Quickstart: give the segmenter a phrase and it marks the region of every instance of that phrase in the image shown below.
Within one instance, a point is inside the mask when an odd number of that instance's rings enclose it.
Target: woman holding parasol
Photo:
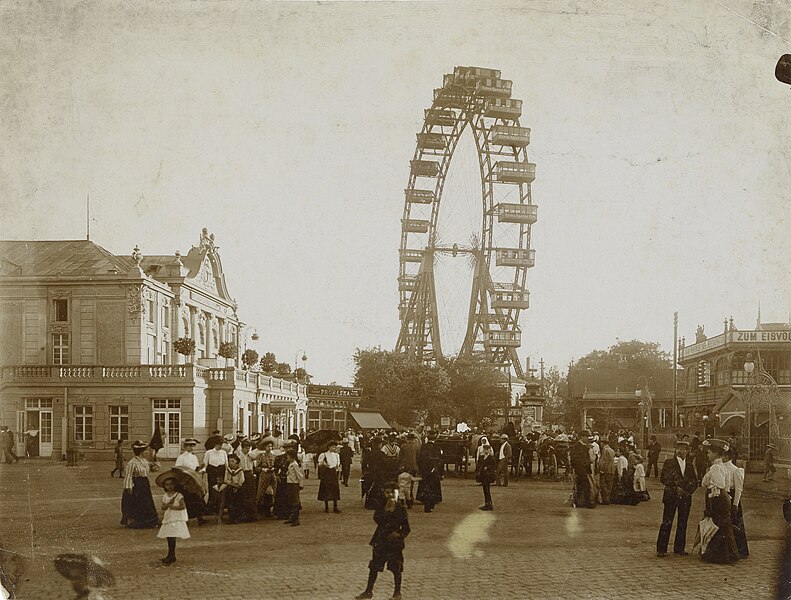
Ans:
[[[198,525],[202,525],[206,522],[203,516],[206,511],[206,505],[204,501],[205,490],[201,488],[200,493],[184,491],[184,499],[189,519],[196,518]],[[201,468],[199,460],[193,452],[195,447],[199,442],[193,438],[188,438],[183,441],[184,451],[179,456],[176,461],[175,466],[184,468],[197,474]]]

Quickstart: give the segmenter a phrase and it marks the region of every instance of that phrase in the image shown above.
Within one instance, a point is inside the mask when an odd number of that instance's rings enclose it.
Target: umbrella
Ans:
[[[59,554],[54,561],[55,568],[62,575],[71,581],[80,583],[91,588],[103,588],[112,587],[115,582],[113,574],[108,570],[98,558],[81,554],[68,554]]]
[[[334,430],[320,430],[307,435],[302,443],[302,446],[305,451],[311,453],[317,453],[324,452],[327,448],[327,444],[331,441],[339,442],[341,437],[338,431]]]
[[[700,553],[704,554],[709,543],[718,530],[719,528],[710,517],[706,517],[699,522],[693,547],[693,552],[698,545],[700,545]]]
[[[155,453],[159,450],[164,447],[160,426],[158,421],[155,426],[155,430],[150,442],[149,445]]]
[[[164,481],[169,478],[175,479],[185,492],[197,495],[202,497],[206,492],[203,483],[202,478],[194,471],[185,467],[180,466],[176,466],[158,475],[155,481],[156,485],[164,488]]]

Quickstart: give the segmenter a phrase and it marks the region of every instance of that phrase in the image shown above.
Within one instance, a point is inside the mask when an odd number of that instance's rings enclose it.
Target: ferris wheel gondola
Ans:
[[[512,82],[501,78],[501,71],[474,67],[456,67],[452,73],[444,75],[443,86],[435,90],[431,107],[425,110],[423,127],[419,133],[405,193],[399,254],[399,312],[401,326],[396,349],[424,362],[435,362],[442,357],[434,267],[437,256],[465,254],[472,258],[473,274],[469,308],[460,355],[474,356],[500,368],[513,368],[518,377],[523,375],[517,351],[522,343],[519,314],[529,307],[526,272],[535,265],[535,251],[531,245],[531,227],[537,220],[537,206],[532,202],[531,184],[535,178],[535,165],[528,160],[527,147],[530,142],[530,129],[519,125],[523,101],[511,97]],[[465,245],[440,239],[437,226],[449,167],[464,130],[470,131],[474,139],[481,182],[482,222],[474,244]],[[496,231],[509,230],[509,245],[501,245]]]

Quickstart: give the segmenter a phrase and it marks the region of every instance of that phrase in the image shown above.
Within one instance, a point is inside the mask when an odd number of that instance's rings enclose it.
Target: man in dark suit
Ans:
[[[650,438],[650,442],[648,446],[648,464],[646,472],[646,477],[650,477],[652,472],[652,466],[653,468],[654,476],[659,477],[658,461],[661,451],[661,446],[657,440],[657,436],[653,435]]]
[[[596,505],[591,496],[591,492],[589,475],[592,475],[592,466],[589,442],[589,433],[586,431],[581,431],[578,435],[578,441],[571,446],[570,454],[571,466],[575,475],[575,479],[577,506],[589,508],[594,508]]]
[[[341,478],[344,486],[348,487],[348,481],[353,458],[353,451],[349,445],[348,440],[344,439],[342,442],[342,446],[339,452],[341,471]]]
[[[665,487],[663,497],[664,510],[657,541],[657,556],[662,557],[666,556],[671,531],[676,511],[678,511],[678,517],[674,547],[674,554],[683,556],[689,554],[685,552],[687,524],[692,502],[692,496],[698,485],[699,478],[692,459],[689,455],[690,445],[686,439],[681,438],[675,442],[675,455],[664,462],[661,474],[661,481]]]

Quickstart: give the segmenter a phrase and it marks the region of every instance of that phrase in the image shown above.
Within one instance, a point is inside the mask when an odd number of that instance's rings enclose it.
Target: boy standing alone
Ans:
[[[386,502],[384,506],[376,509],[374,516],[377,527],[369,544],[373,547],[372,559],[369,563],[369,575],[366,589],[360,594],[356,596],[356,600],[361,600],[373,598],[373,588],[379,572],[383,571],[385,567],[393,573],[394,581],[394,590],[391,600],[401,600],[400,590],[404,559],[403,557],[404,539],[410,532],[410,528],[406,509],[398,500],[398,484],[390,482],[385,487]]]

